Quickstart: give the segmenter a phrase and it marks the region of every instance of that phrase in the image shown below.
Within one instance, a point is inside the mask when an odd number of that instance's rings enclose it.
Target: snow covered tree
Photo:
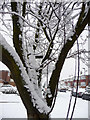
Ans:
[[[90,19],[90,6],[86,5],[88,1],[84,2],[71,1],[69,2],[61,1],[52,2],[45,0],[41,2],[34,1],[26,2],[28,1],[20,2],[16,2],[16,0],[14,0],[11,2],[5,1],[0,4],[0,12],[1,16],[0,16],[2,24],[9,30],[11,31],[10,37],[12,38],[13,42],[13,47],[10,46],[7,42],[7,38],[4,38],[2,34],[0,32],[0,47],[2,47],[2,59],[0,56],[0,59],[10,70],[13,78],[15,82],[21,98],[27,111],[28,119],[31,118],[41,119],[44,118],[49,119],[49,115],[53,108],[57,92],[58,84],[60,76],[60,74],[66,58],[69,52],[74,45],[76,41],[84,30]],[[45,95],[42,94],[42,85],[43,81],[46,76],[47,69],[48,67],[48,72],[51,74],[49,79],[49,77],[48,76],[47,89]],[[7,18],[4,16],[8,15],[8,17]],[[79,12],[74,12],[77,11]]]

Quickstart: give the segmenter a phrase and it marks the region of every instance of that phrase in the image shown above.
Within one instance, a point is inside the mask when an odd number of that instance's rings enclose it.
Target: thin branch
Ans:
[[[0,13],[5,14],[10,14],[18,16],[31,27],[36,29],[40,29],[41,31],[43,30],[39,28],[34,25],[30,24],[24,17],[19,14],[15,12],[10,12],[0,11]]]
[[[76,51],[67,56],[67,58],[75,57],[78,53],[78,51]],[[79,54],[86,53],[90,53],[90,51],[82,50],[81,51],[80,49]]]
[[[47,93],[47,101],[49,107],[50,105],[51,107],[52,103],[53,100],[56,87],[56,85],[57,85],[59,80],[60,74],[61,71],[65,60],[69,51],[73,46],[75,42],[78,38],[84,29],[87,24],[88,24],[88,19],[90,14],[90,10],[89,8],[88,12],[86,16],[84,16],[85,10],[85,3],[83,3],[82,6],[82,10],[78,19],[75,29],[75,31],[73,35],[71,35],[71,39],[73,40],[69,40],[69,38],[66,43],[63,47],[60,54],[59,55],[58,59],[55,65],[55,68],[52,73],[49,84],[49,88],[51,92],[52,97],[50,98],[49,98]]]

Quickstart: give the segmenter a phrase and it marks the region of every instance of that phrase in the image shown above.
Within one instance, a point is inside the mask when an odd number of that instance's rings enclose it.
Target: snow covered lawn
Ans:
[[[26,110],[19,96],[15,94],[0,94],[0,119],[1,120],[1,118],[26,118],[27,114],[26,115]]]
[[[68,92],[67,93],[61,92],[59,92],[57,98],[56,102],[55,107],[51,115],[52,118],[66,118],[68,108],[69,104],[70,94],[72,93]],[[77,118],[88,118],[88,101],[84,100],[80,98],[77,98],[76,108],[75,109],[74,116],[72,117]],[[70,114],[71,115],[73,105],[75,98],[74,96],[72,99],[72,103],[71,107]]]
[[[26,116],[27,116],[25,107],[23,105],[19,96],[15,94],[4,94],[0,93],[0,119],[1,120],[1,118],[26,118]],[[53,111],[51,114],[51,118],[65,118],[66,116],[67,111],[69,102],[70,92],[66,92],[66,93],[59,92],[57,98],[54,110]],[[75,109],[74,118],[88,118],[88,101],[84,100],[83,101],[80,97],[79,99],[78,97],[76,107]],[[75,98],[73,96],[72,103],[73,103]],[[72,106],[71,107],[72,109]],[[71,111],[70,112],[71,114]]]

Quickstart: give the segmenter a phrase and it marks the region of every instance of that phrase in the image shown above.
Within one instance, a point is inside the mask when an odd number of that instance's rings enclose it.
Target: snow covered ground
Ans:
[[[27,114],[26,115],[26,110],[19,96],[15,94],[0,94],[0,120],[3,118],[26,118]]]
[[[26,116],[27,116],[25,107],[23,105],[19,96],[15,94],[4,94],[0,93],[0,120],[3,118],[26,118]],[[51,114],[51,118],[65,118],[66,116],[67,111],[70,97],[70,92],[66,92],[66,93],[59,92],[57,98],[55,106],[53,112]],[[80,97],[79,99],[78,97],[76,107],[75,109],[74,118],[88,118],[88,101],[84,100],[83,101]],[[73,104],[75,98],[73,96],[72,103]],[[71,107],[72,109],[72,106]],[[70,112],[71,114],[71,111]]]
[[[69,104],[70,94],[72,93],[69,92],[65,93],[59,92],[57,98],[54,110],[52,112],[51,117],[54,118],[66,118],[68,108]],[[76,108],[75,109],[74,116],[72,117],[77,118],[88,118],[88,101],[84,100],[80,98],[77,98]],[[72,103],[71,107],[70,114],[71,115],[73,105],[75,98],[74,96],[72,99]]]

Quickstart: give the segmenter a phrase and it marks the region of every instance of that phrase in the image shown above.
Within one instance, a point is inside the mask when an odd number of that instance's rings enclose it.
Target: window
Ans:
[[[86,76],[81,76],[81,79],[86,79]]]
[[[68,87],[69,86],[72,84],[68,83]]]
[[[90,82],[89,81],[88,86],[90,86]]]
[[[74,82],[74,86],[78,85],[76,84],[78,83]]]
[[[86,86],[86,83],[85,82],[81,82],[81,86]]]

